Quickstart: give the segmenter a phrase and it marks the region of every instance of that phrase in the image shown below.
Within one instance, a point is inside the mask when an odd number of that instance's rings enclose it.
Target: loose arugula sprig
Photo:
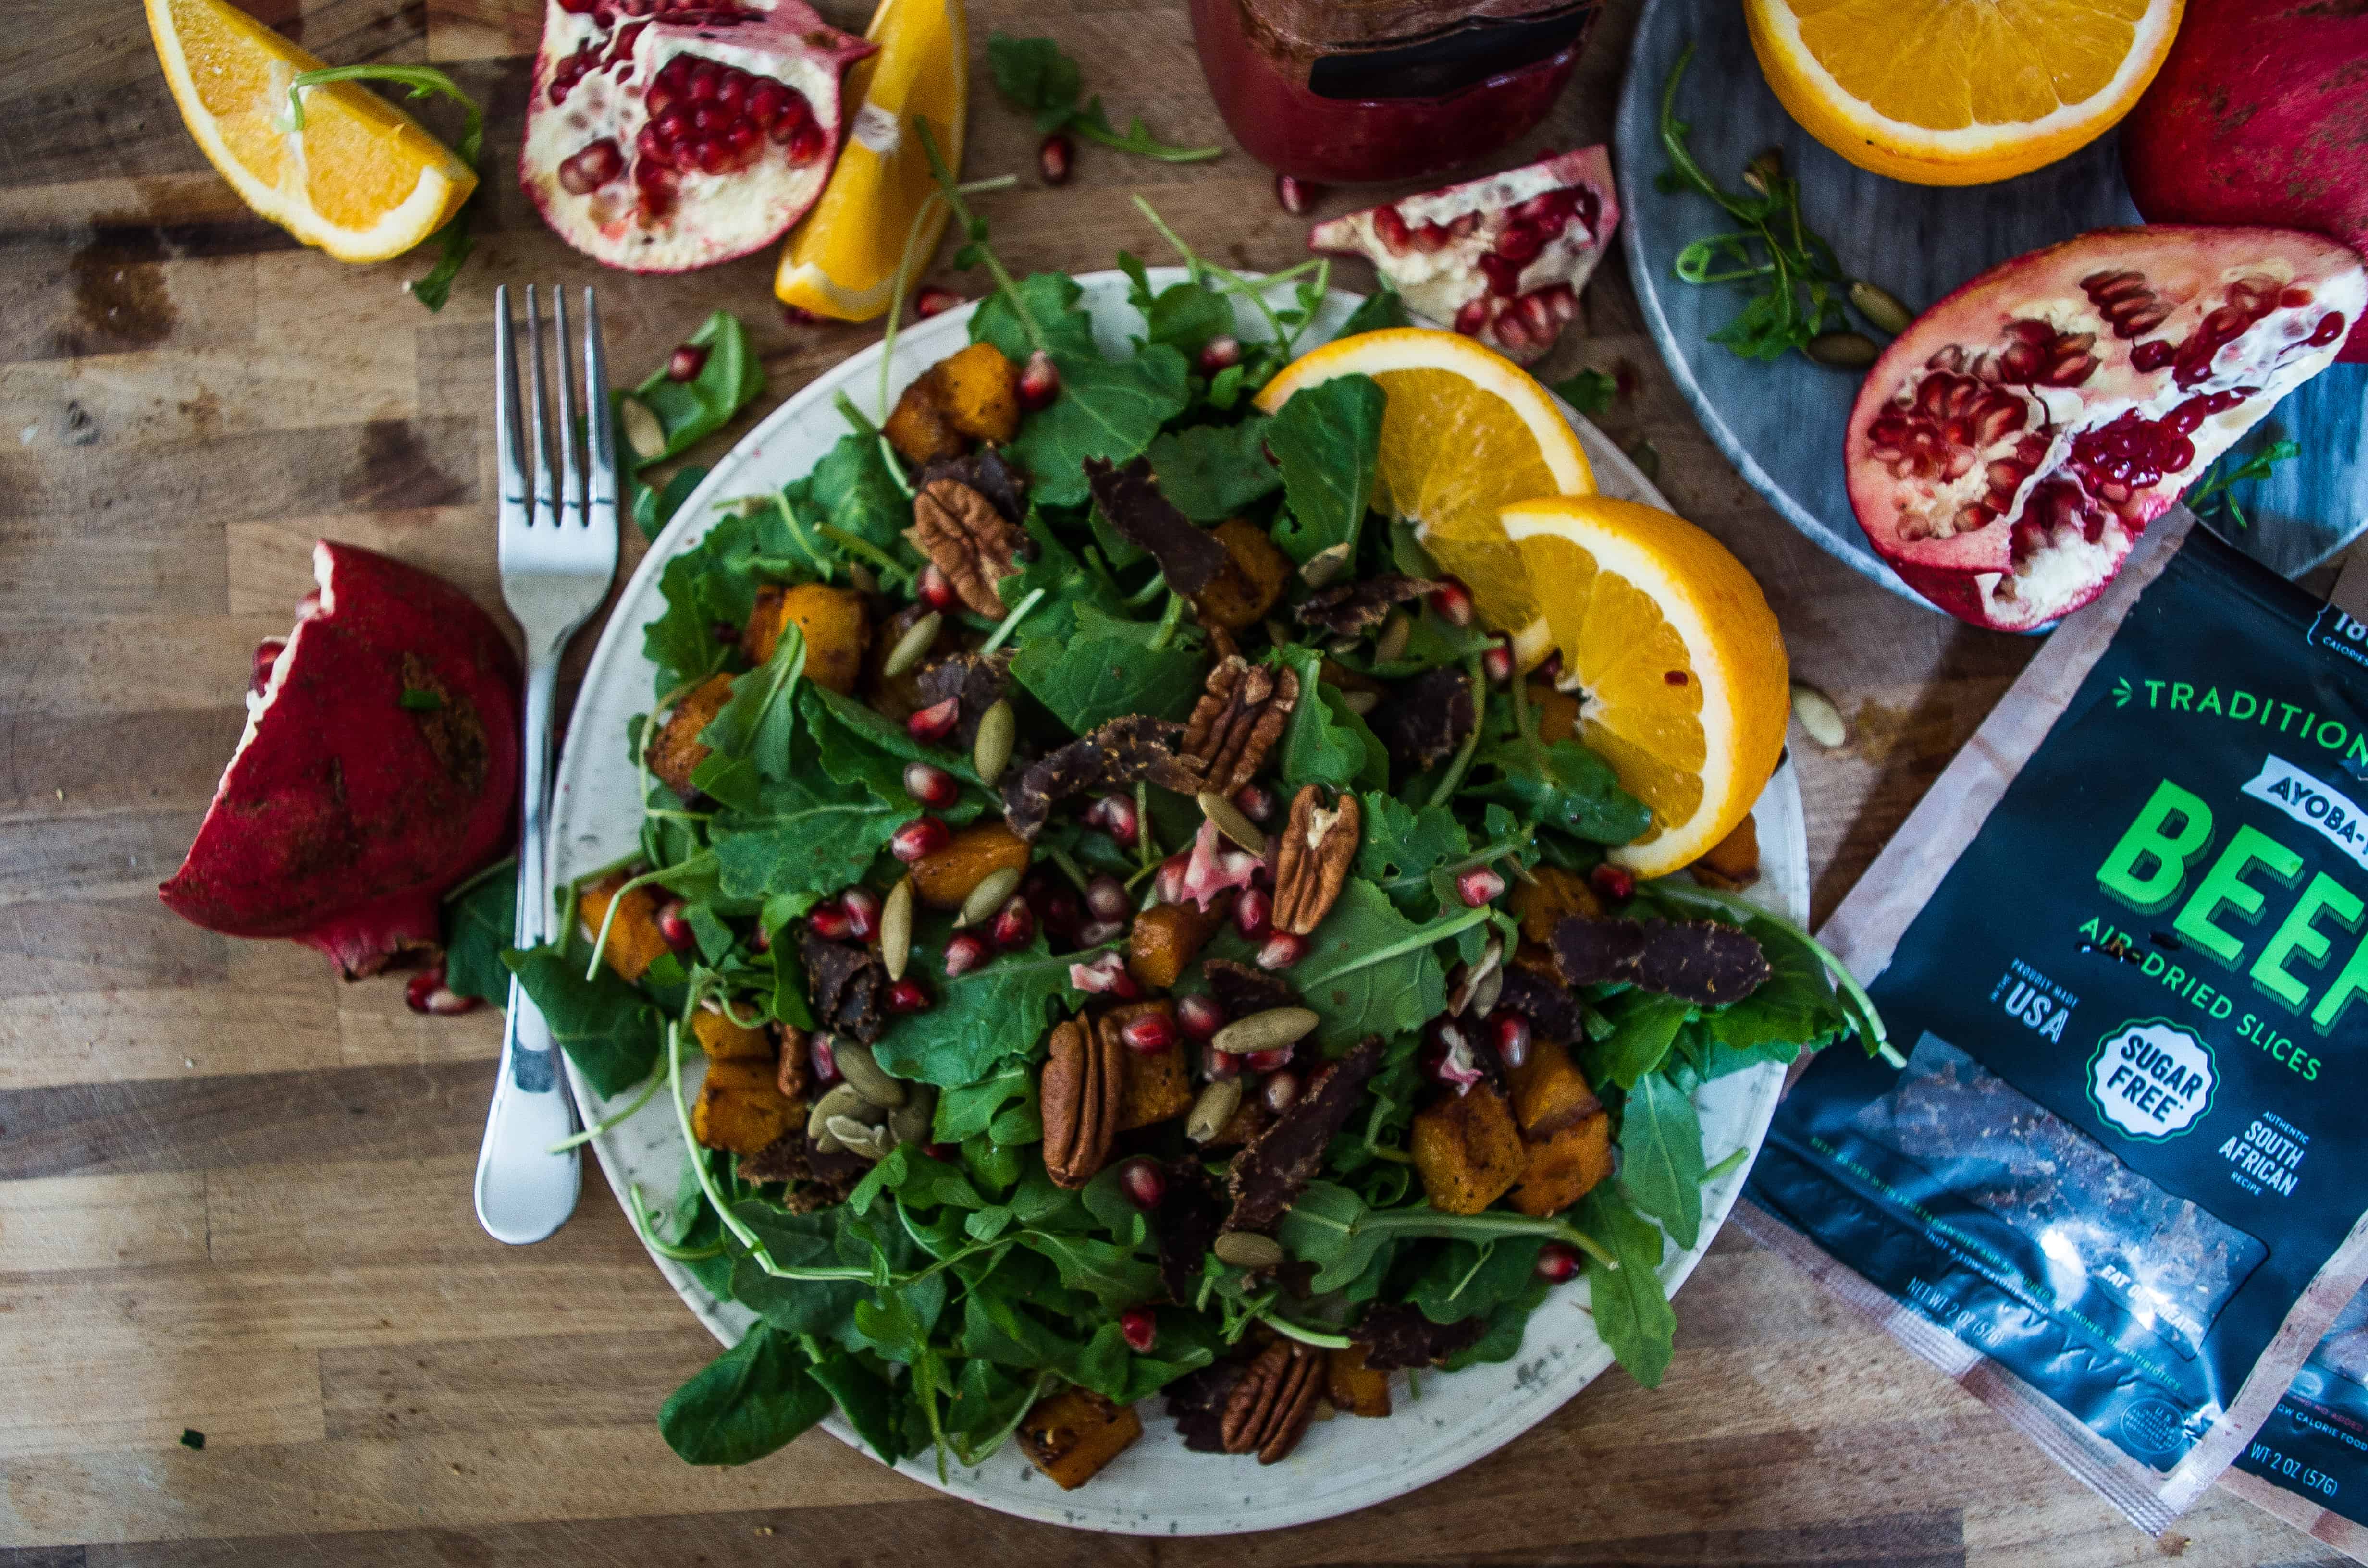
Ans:
[[[453,153],[474,172],[479,172],[484,126],[481,108],[445,73],[430,66],[356,64],[323,68],[295,74],[290,85],[290,125],[300,133],[305,126],[304,90],[339,81],[366,80],[386,81],[410,87],[409,97],[416,99],[440,93],[460,102],[465,112],[464,131]],[[428,273],[408,286],[413,297],[432,312],[439,312],[448,300],[450,287],[471,253],[473,242],[470,230],[472,215],[484,193],[482,182],[457,212],[428,239],[440,246],[439,259]]]
[[[1179,164],[1207,161],[1223,155],[1222,146],[1190,148],[1161,142],[1137,117],[1123,135],[1113,130],[1098,94],[1081,107],[1082,77],[1078,64],[1048,38],[1014,38],[997,31],[988,41],[988,61],[999,92],[1011,106],[1034,115],[1040,136],[1067,131],[1110,148],[1163,162]]]
[[[2267,480],[2279,463],[2294,459],[2301,449],[2297,441],[2281,437],[2241,460],[2233,452],[2224,455],[2187,494],[2188,505],[2199,517],[2206,515],[2207,506],[2214,516],[2224,517],[2238,530],[2249,528],[2249,521],[2232,489],[2236,484]]]

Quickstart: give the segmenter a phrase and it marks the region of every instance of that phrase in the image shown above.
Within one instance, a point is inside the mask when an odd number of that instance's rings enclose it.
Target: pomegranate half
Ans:
[[[521,183],[547,222],[567,244],[607,265],[645,274],[679,272],[727,261],[767,246],[783,235],[818,199],[840,145],[843,72],[877,46],[830,27],[802,0],[548,0],[543,35],[532,75],[520,165]],[[899,129],[884,119],[861,133],[893,141]]]
[[[1530,165],[1321,222],[1311,230],[1308,244],[1314,252],[1368,256],[1415,311],[1487,344],[1519,363],[1542,358],[1577,312],[1577,296],[1603,254],[1621,216],[1606,147],[1599,145],[1551,156]]]
[[[313,547],[317,590],[301,604],[294,631],[258,649],[246,726],[181,869],[159,891],[168,908],[207,929],[245,937],[290,937],[327,953],[347,980],[376,973],[399,955],[437,947],[440,895],[508,848],[514,836],[520,756],[518,662],[495,621],[460,589],[419,569],[358,547],[322,540]]]
[[[2162,70],[2122,129],[2123,166],[2136,207],[2152,222],[2261,223],[2317,230],[2368,252],[2368,6],[2312,0],[2218,0],[2189,7]],[[2368,362],[2368,319],[2355,320],[2340,359]]]
[[[2087,603],[2111,580],[2138,536],[2226,449],[2289,392],[2329,364],[2368,301],[2361,256],[2318,235],[2277,229],[2160,226],[2098,231],[1996,266],[1931,307],[1890,345],[1867,375],[1849,420],[1845,452],[1850,504],[1872,544],[1911,586],[1945,610],[1975,624],[2011,631],[2034,630]]]

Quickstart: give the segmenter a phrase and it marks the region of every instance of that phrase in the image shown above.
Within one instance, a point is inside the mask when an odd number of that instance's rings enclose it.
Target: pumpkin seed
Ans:
[[[1226,796],[1210,791],[1201,791],[1195,799],[1207,819],[1215,824],[1222,835],[1242,848],[1253,854],[1263,856],[1267,848],[1265,835]]]
[[[933,644],[942,628],[943,615],[932,610],[913,622],[894,644],[882,665],[882,675],[889,678],[895,678],[907,673],[919,664]]]
[[[620,419],[628,442],[637,456],[645,460],[654,460],[665,455],[667,442],[665,429],[654,411],[643,402],[631,394],[621,394],[618,400]]]
[[[884,1128],[872,1128],[847,1117],[833,1117],[827,1119],[826,1132],[840,1142],[848,1152],[875,1162],[884,1157],[893,1146],[893,1138]]]
[[[1895,336],[1905,333],[1913,323],[1913,314],[1896,297],[1876,285],[1861,279],[1851,282],[1849,292],[1851,302],[1868,321],[1883,331]]]
[[[914,894],[911,880],[909,875],[897,882],[884,900],[881,918],[882,960],[892,982],[902,979],[910,960],[913,918]]]
[[[817,1136],[810,1137],[809,1143],[815,1152],[823,1153],[835,1153],[846,1152],[845,1145],[825,1129]]]
[[[872,1105],[890,1110],[904,1105],[908,1097],[905,1085],[881,1068],[869,1046],[851,1040],[839,1039],[835,1041],[835,1062],[844,1080]]]
[[[1367,716],[1378,706],[1381,699],[1381,693],[1369,690],[1349,690],[1342,692],[1341,699],[1342,705],[1360,717]]]
[[[930,1142],[937,1091],[934,1085],[921,1085],[913,1086],[906,1104],[892,1111],[887,1125],[899,1143],[919,1145]]]
[[[1336,579],[1348,565],[1350,545],[1344,541],[1319,551],[1300,566],[1300,574],[1310,588],[1321,588]]]
[[[842,1083],[834,1086],[817,1098],[809,1115],[807,1134],[810,1141],[818,1142],[824,1136],[832,1119],[854,1116],[860,1112],[877,1113],[850,1084]]]
[[[877,574],[869,564],[859,561],[848,561],[844,563],[850,581],[859,590],[868,594],[879,593],[880,585]]]
[[[1783,160],[1781,147],[1770,147],[1748,162],[1741,177],[1744,183],[1757,194],[1764,197],[1769,194],[1770,186],[1783,176]]]
[[[973,765],[982,783],[992,789],[1011,759],[1016,740],[1016,714],[1008,699],[998,699],[981,717],[974,740]]]
[[[1251,1014],[1223,1027],[1210,1040],[1209,1044],[1217,1051],[1238,1055],[1291,1045],[1312,1031],[1320,1021],[1318,1014],[1305,1007],[1282,1006]]]
[[[1237,1231],[1222,1233],[1211,1248],[1221,1261],[1237,1267],[1258,1269],[1275,1267],[1285,1260],[1284,1250],[1273,1238],[1257,1232]]]
[[[990,918],[1018,889],[1021,881],[1021,871],[1019,868],[1006,867],[992,872],[978,883],[962,904],[956,924],[958,927],[970,926]]]
[[[1495,1010],[1501,996],[1505,982],[1505,971],[1500,965],[1488,971],[1474,985],[1472,998],[1474,1016],[1484,1018]]]
[[[1374,644],[1372,657],[1376,664],[1393,664],[1404,656],[1409,643],[1413,624],[1412,619],[1401,612],[1393,612],[1386,621]]]
[[[1848,738],[1847,725],[1839,710],[1831,699],[1816,687],[1795,682],[1791,688],[1791,701],[1793,713],[1811,738],[1826,749],[1837,749],[1845,744]]]
[[[1201,1092],[1188,1116],[1186,1131],[1189,1139],[1197,1143],[1207,1143],[1214,1139],[1239,1109],[1244,1093],[1242,1079],[1235,1077],[1212,1080]]]
[[[1822,334],[1810,339],[1802,351],[1814,362],[1833,368],[1861,369],[1872,366],[1880,352],[1873,340],[1857,332],[1843,331]]]

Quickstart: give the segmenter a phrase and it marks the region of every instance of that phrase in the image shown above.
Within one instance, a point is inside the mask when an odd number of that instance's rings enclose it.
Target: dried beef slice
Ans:
[[[1033,840],[1059,801],[1077,795],[1111,790],[1145,780],[1178,793],[1197,793],[1201,776],[1171,750],[1168,743],[1182,733],[1182,724],[1142,715],[1129,715],[1108,722],[1032,763],[1011,778],[1003,790],[1006,823],[1022,838]]]
[[[1417,1307],[1410,1302],[1380,1303],[1370,1308],[1348,1337],[1365,1349],[1365,1367],[1378,1371],[1441,1366],[1449,1358],[1475,1343],[1486,1330],[1486,1321],[1478,1314],[1446,1324],[1435,1324]]]
[[[1565,1043],[1585,1040],[1584,1015],[1577,999],[1565,988],[1518,964],[1505,967],[1497,1007],[1527,1017],[1536,1036]]]
[[[1399,766],[1409,772],[1424,769],[1457,751],[1477,721],[1470,679],[1461,670],[1441,665],[1400,687],[1391,699],[1371,714],[1369,723]]]
[[[1233,1388],[1243,1373],[1246,1362],[1239,1358],[1222,1360],[1201,1368],[1167,1386],[1167,1412],[1174,1420],[1189,1451],[1220,1453],[1225,1451],[1222,1433],[1223,1415]]]
[[[808,930],[802,935],[800,954],[808,977],[809,1001],[819,1028],[867,1044],[876,1041],[884,1028],[883,1003],[890,983],[882,960],[866,947],[827,940]]]
[[[1227,1209],[1216,1185],[1201,1160],[1188,1155],[1165,1165],[1166,1187],[1152,1217],[1162,1281],[1171,1299],[1183,1303],[1193,1300],[1201,1278],[1203,1260],[1222,1230]]]
[[[1148,459],[1138,458],[1121,468],[1102,459],[1086,458],[1083,465],[1095,503],[1116,533],[1153,556],[1170,588],[1188,597],[1204,590],[1231,560],[1223,543],[1193,523],[1158,490]]]
[[[871,1169],[871,1163],[846,1150],[825,1154],[814,1148],[802,1127],[794,1127],[764,1149],[737,1160],[736,1173],[742,1180],[752,1183],[789,1183],[785,1202],[792,1213],[807,1213],[843,1203]]]
[[[957,721],[951,743],[965,752],[973,745],[981,718],[994,703],[1007,696],[1011,654],[1000,652],[987,655],[965,651],[936,661],[916,678],[916,707],[928,707],[951,698],[958,699]]]
[[[1718,1006],[1744,999],[1770,976],[1770,966],[1757,941],[1741,929],[1713,922],[1632,921],[1567,916],[1554,926],[1552,946],[1561,975],[1572,985],[1624,983],[1702,1006]]]
[[[1226,1230],[1269,1230],[1317,1174],[1329,1140],[1346,1124],[1382,1061],[1383,1046],[1380,1036],[1368,1036],[1345,1056],[1318,1072],[1301,1098],[1233,1160],[1230,1169],[1230,1190],[1235,1201]]]
[[[1278,975],[1235,960],[1211,958],[1203,962],[1203,972],[1213,996],[1230,1018],[1241,1018],[1255,1013],[1300,1005],[1300,994]]]
[[[1299,620],[1337,637],[1356,636],[1381,624],[1395,606],[1415,600],[1440,587],[1440,583],[1388,572],[1372,577],[1328,587],[1310,596],[1295,610]]]

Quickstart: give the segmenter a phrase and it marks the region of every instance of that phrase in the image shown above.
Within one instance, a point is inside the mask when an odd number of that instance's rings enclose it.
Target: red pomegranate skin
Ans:
[[[2122,129],[2123,166],[2135,204],[2148,222],[2276,225],[2317,231],[2368,252],[2368,0],[2216,0],[2190,6],[2165,65]],[[2340,361],[2368,362],[2368,319],[2353,324]]]
[[[290,937],[326,953],[347,980],[376,973],[399,956],[438,945],[443,892],[510,848],[515,836],[519,767],[519,662],[493,618],[459,589],[425,571],[359,547],[323,540],[314,549],[318,604],[308,598],[268,691],[261,698],[181,868],[159,891],[167,907],[202,927],[241,937]]]

